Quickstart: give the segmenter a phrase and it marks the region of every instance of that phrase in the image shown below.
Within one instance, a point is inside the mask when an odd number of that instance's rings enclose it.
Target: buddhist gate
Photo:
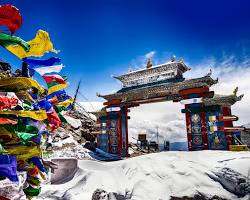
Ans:
[[[231,144],[237,144],[237,141],[240,141],[240,132],[245,128],[233,126],[233,122],[239,118],[231,114],[231,106],[242,98],[243,95],[237,96],[237,88],[232,94],[227,96],[214,94],[214,92],[210,91],[210,87],[218,82],[218,79],[214,80],[211,76],[211,72],[203,77],[186,80],[183,75],[186,71],[190,70],[183,61],[177,61],[173,59],[169,62],[162,64],[153,66],[150,58],[145,68],[137,71],[131,71],[123,75],[113,77],[122,82],[122,89],[113,94],[103,95],[97,95],[105,99],[104,108],[98,114],[98,121],[100,128],[97,138],[97,143],[99,148],[107,152],[120,155],[123,157],[128,156],[128,118],[129,108],[149,103],[167,101],[180,102],[184,108],[180,111],[186,115],[186,123],[188,146],[188,150],[204,150],[208,149],[225,150],[229,149]]]

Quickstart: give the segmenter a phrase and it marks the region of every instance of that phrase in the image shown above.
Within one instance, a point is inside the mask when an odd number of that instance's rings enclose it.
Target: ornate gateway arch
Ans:
[[[181,111],[186,117],[186,121],[188,145],[189,150],[196,150],[215,149],[226,150],[230,148],[230,145],[235,144],[236,135],[240,141],[239,133],[245,128],[233,126],[233,122],[239,118],[231,114],[231,106],[242,98],[243,95],[237,96],[237,88],[233,94],[225,96],[221,95],[217,95],[210,91],[210,87],[218,82],[218,79],[214,80],[211,76],[211,72],[203,77],[192,79],[185,79],[182,74],[189,70],[183,61],[177,61],[172,58],[171,62],[153,66],[151,60],[149,59],[145,68],[137,71],[131,71],[126,74],[113,77],[122,82],[122,89],[113,94],[101,95],[97,95],[105,99],[104,108],[98,114],[98,123],[100,126],[100,130],[97,136],[97,141],[98,147],[107,152],[120,155],[123,157],[128,156],[128,117],[129,108],[148,103],[167,101],[179,102],[185,106]]]

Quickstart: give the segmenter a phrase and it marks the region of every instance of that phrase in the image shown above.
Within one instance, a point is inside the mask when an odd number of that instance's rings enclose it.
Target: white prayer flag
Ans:
[[[51,66],[39,67],[33,69],[38,73],[43,76],[44,74],[49,73],[55,72],[58,73],[61,71],[64,66],[61,64],[59,65],[55,65]]]

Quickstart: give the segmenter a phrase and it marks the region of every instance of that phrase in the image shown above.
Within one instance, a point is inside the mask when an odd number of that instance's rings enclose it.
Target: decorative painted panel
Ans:
[[[117,120],[119,119],[111,119],[110,122],[110,153],[114,154],[118,154],[119,153],[118,148],[118,134],[119,130],[118,130],[119,128],[117,126]]]
[[[103,119],[99,121],[101,122],[100,132],[98,136],[97,135],[98,144],[97,144],[100,149],[106,152],[108,152],[109,147],[108,142],[108,121],[107,119]]]
[[[200,114],[198,113],[191,113],[191,124],[192,140],[192,149],[195,150],[202,150],[203,148],[203,139],[201,129],[202,127]]]
[[[216,119],[215,120],[211,120],[211,116],[221,116],[222,114],[220,110],[217,111],[209,112],[206,113],[207,126],[208,132],[208,145],[209,149],[214,150],[227,150],[227,143],[225,135],[223,131],[218,131],[218,128],[216,127],[222,127],[224,126],[223,121],[220,121]],[[209,119],[210,117],[210,121]]]

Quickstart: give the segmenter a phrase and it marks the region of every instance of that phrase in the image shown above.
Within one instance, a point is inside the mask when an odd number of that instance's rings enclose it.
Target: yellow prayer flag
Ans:
[[[12,134],[14,134],[8,131],[8,130],[3,127],[0,127],[0,138],[2,136],[6,136],[12,138]]]
[[[23,117],[27,117],[37,120],[41,121],[47,119],[47,115],[45,110],[32,111],[16,110],[18,111],[13,110],[7,111],[8,110],[4,111],[0,111],[0,116],[1,114],[6,115],[15,115]]]
[[[45,53],[50,51],[53,52],[57,53],[58,51],[55,50],[51,41],[49,35],[46,31],[40,30],[38,30],[36,34],[35,38],[27,42],[30,46],[30,50],[26,52],[21,46],[17,44],[15,45],[11,45],[6,47],[8,50],[21,59],[27,57],[33,56],[40,57],[44,55]]]
[[[35,156],[41,157],[42,153],[41,150],[38,146],[25,146],[21,145],[19,146],[15,146],[7,147],[5,148],[8,153],[8,154],[13,155],[15,155],[17,158],[17,160],[23,160],[25,161]]]
[[[29,91],[21,90],[19,91],[16,92],[16,93],[20,98],[20,96],[23,97],[23,98],[31,101],[33,102],[36,100],[27,92]]]
[[[12,91],[19,91],[25,89],[32,88],[36,88],[40,93],[44,93],[44,88],[39,85],[37,81],[31,78],[23,77],[7,77],[9,78],[4,78],[0,79],[0,90],[3,91],[9,92]]]
[[[48,89],[48,95],[52,94],[52,93],[57,91],[60,90],[64,89],[64,88],[68,87],[69,83],[64,83],[66,84],[60,84],[53,86]]]
[[[58,105],[63,106],[66,108],[71,104],[73,103],[73,97],[72,99],[68,99],[62,102],[59,102]]]

